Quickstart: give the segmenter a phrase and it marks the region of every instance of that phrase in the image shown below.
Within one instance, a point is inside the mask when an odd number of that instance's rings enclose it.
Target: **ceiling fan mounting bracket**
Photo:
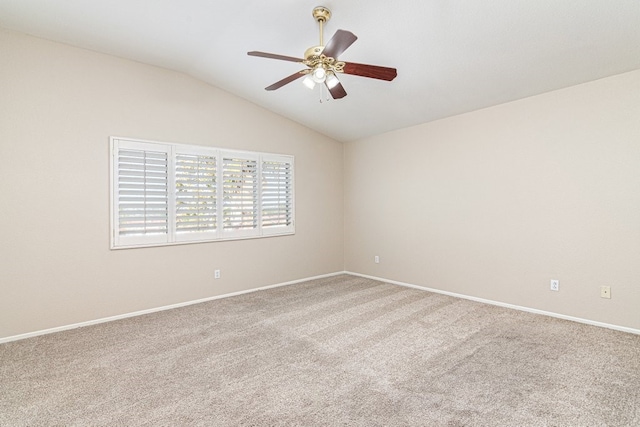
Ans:
[[[327,8],[323,6],[318,6],[313,9],[312,15],[317,22],[328,22],[331,17],[331,11]]]

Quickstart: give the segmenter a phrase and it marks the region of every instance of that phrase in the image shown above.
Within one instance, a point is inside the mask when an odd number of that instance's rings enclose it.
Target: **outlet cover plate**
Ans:
[[[559,280],[555,280],[553,279],[551,280],[550,281],[550,290],[553,291],[559,291]]]

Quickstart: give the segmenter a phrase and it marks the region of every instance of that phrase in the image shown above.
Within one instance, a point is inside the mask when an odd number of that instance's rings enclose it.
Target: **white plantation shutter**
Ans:
[[[115,194],[117,210],[115,214],[116,223],[115,230],[115,239],[118,244],[150,244],[166,242],[169,231],[169,197],[168,193],[169,165],[169,152],[163,147],[150,144],[134,144],[122,142],[115,147],[115,157],[114,162]]]
[[[201,240],[214,237],[217,232],[217,158],[215,153],[208,155],[185,153],[176,153],[175,158],[175,210],[176,240],[182,241],[189,240]]]
[[[157,142],[111,137],[111,222],[112,226],[111,249],[261,237],[295,233],[294,172],[294,156],[242,151],[223,150],[216,148]]]
[[[294,216],[293,207],[293,158],[288,156],[271,156],[263,155],[261,171],[261,222],[263,234],[270,234],[281,233],[292,229]]]
[[[258,157],[242,155],[235,153],[230,154],[222,153],[222,190],[223,194],[222,207],[223,232],[232,232],[240,236],[252,235],[257,234],[258,228]]]

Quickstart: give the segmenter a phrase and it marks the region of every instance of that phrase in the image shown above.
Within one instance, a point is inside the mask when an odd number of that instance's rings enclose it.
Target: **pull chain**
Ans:
[[[327,92],[325,95],[325,86],[326,85],[322,84],[320,86],[320,94],[319,101],[322,105],[323,101],[323,97],[327,103],[333,99],[329,97],[329,93]]]

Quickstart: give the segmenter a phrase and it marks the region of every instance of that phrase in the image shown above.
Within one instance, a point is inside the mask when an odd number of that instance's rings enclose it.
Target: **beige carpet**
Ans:
[[[640,426],[640,336],[574,323],[343,275],[148,315],[0,345],[0,425],[5,426],[507,426]]]

